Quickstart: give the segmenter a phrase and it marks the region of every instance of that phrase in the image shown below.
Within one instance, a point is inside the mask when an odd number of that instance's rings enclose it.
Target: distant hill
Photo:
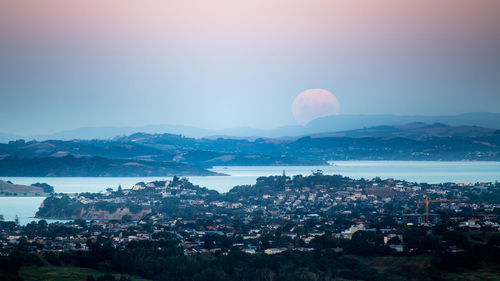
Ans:
[[[15,141],[0,145],[0,176],[132,176],[215,175],[206,169],[213,166],[246,165],[320,165],[339,160],[393,160],[484,161],[500,161],[500,130],[471,126],[450,126],[442,124],[409,123],[404,125],[386,126],[378,126],[364,129],[318,134],[303,137],[242,139],[228,138],[191,138],[180,135],[139,133],[102,140],[81,140]]]
[[[216,173],[194,166],[188,164],[156,161],[149,161],[118,159],[110,159],[99,157],[85,157],[79,158],[72,156],[65,156],[67,157],[27,158],[20,159],[11,157],[4,158],[0,160],[0,176],[46,177],[113,177],[143,177],[156,176],[160,177],[167,176],[203,176],[218,175]]]
[[[0,132],[0,143],[7,143],[7,142],[12,140],[21,139],[22,137],[18,135],[13,134],[3,133]]]
[[[247,140],[219,139],[215,140],[186,138],[180,135],[166,134],[155,134],[137,133],[132,135],[119,137],[109,140],[75,140],[63,141],[59,140],[37,141],[28,141],[20,140],[11,142],[7,144],[0,144],[0,157],[39,158],[51,158],[64,157],[70,155],[77,157],[90,157],[97,156],[105,158],[139,160],[177,162],[206,167],[217,165],[278,165],[320,164],[323,162],[301,160],[294,157],[284,157],[278,154],[269,155],[269,147],[264,149],[254,147],[254,143]]]
[[[253,140],[239,139],[196,139],[168,134],[136,134],[126,137],[117,138],[113,141],[129,144],[141,145],[180,154],[176,159],[190,163],[196,162],[201,165],[267,165],[294,165],[325,164],[330,160],[446,160],[450,161],[473,160],[500,160],[500,130],[489,129],[474,127],[452,127],[439,124],[430,125],[414,123],[398,127],[374,128],[372,132],[351,132],[351,136],[307,136],[296,139],[257,139]],[[421,135],[426,137],[413,137]]]
[[[464,114],[447,116],[426,116],[420,115],[410,116],[388,115],[338,115],[321,118],[311,121],[306,127],[306,135],[317,133],[342,131],[379,126],[383,125],[390,126],[413,123],[417,122],[430,124],[439,123],[445,124],[451,126],[477,126],[487,128],[500,129],[500,113],[468,113]]]
[[[189,137],[198,138],[217,136],[224,136],[224,138],[248,138],[253,140],[260,137],[269,138],[275,138],[287,136],[298,136],[329,132],[345,131],[384,125],[391,126],[419,122],[432,124],[437,123],[442,123],[451,126],[476,126],[496,129],[500,129],[500,113],[466,113],[466,114],[442,116],[406,115],[354,115],[344,114],[320,118],[312,121],[306,126],[285,126],[272,129],[260,129],[245,127],[238,127],[219,130],[204,129],[188,126],[162,124],[158,125],[120,127],[116,126],[100,127],[87,127],[63,131],[53,134],[26,136],[22,137],[14,135],[4,134],[0,134],[0,142],[5,142],[22,138],[42,140],[56,139],[61,140],[84,139],[88,140],[93,139],[109,139],[118,136],[130,135],[139,132],[154,134],[160,134],[164,133],[179,134]]]
[[[19,194],[30,193],[30,194],[37,193],[42,194],[44,191],[42,187],[30,186],[15,184],[6,181],[0,180],[0,196],[2,195],[11,194],[11,195],[15,194]]]
[[[390,126],[378,126],[354,130],[316,134],[309,135],[312,137],[349,137],[353,138],[370,137],[377,137],[388,136],[401,137],[413,139],[448,138],[455,137],[479,137],[490,136],[496,133],[499,130],[474,126],[450,126],[440,123],[428,124],[420,122],[415,122],[407,124]]]
[[[162,124],[158,125],[135,126],[127,126],[123,127],[115,126],[87,127],[80,128],[58,132],[53,134],[39,135],[29,137],[29,139],[46,140],[52,139],[54,140],[91,139],[107,139],[119,136],[130,135],[137,132],[154,133],[164,133],[181,134],[193,137],[201,137],[214,134],[214,130],[196,128],[196,127],[177,125]]]

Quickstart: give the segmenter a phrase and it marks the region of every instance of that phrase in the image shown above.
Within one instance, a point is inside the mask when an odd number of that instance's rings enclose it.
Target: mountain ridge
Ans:
[[[183,164],[192,165],[191,170],[207,173],[206,169],[215,166],[290,165],[326,165],[329,161],[344,160],[383,160],[482,161],[500,161],[500,130],[469,126],[450,126],[443,124],[410,123],[396,126],[381,126],[364,129],[283,139],[259,138],[252,140],[247,139],[205,138],[196,139],[174,134],[160,134],[138,133],[106,140],[69,140],[28,141],[20,140],[0,145],[0,171],[0,175],[8,176],[23,175],[18,172],[23,169],[29,169],[24,175],[37,173],[41,175],[83,175],[108,176],[114,174],[139,174],[138,170],[141,166],[148,167],[144,174],[158,173],[159,169],[168,162],[171,167]],[[98,161],[84,160],[96,157],[103,158]],[[17,163],[7,159],[20,159]]]
[[[269,138],[275,138],[316,134],[327,132],[333,132],[360,129],[368,127],[387,125],[400,125],[414,122],[435,123],[443,123],[452,126],[477,126],[495,129],[500,129],[500,113],[474,112],[455,115],[432,116],[422,115],[394,115],[388,114],[382,115],[378,114],[364,115],[342,114],[315,119],[305,126],[291,125],[278,127],[273,129],[262,129],[246,127],[237,127],[217,130],[215,129],[204,129],[191,126],[162,124],[156,125],[134,126],[127,126],[123,127],[117,126],[84,127],[70,130],[66,130],[51,134],[28,136],[23,137],[18,135],[0,133],[0,142],[5,142],[21,138],[28,139],[46,140],[51,139],[69,140],[74,139],[110,139],[117,136],[130,135],[137,132],[153,133],[164,133],[181,134],[185,136],[196,138],[224,136],[228,138],[239,138],[256,139],[260,137]]]
[[[391,126],[387,125],[376,126],[367,128],[344,131],[319,133],[308,135],[313,138],[328,137],[352,137],[356,138],[365,137],[374,137],[393,136],[414,139],[444,138],[449,137],[479,137],[492,135],[500,130],[475,126],[451,126],[441,123],[428,124],[421,122],[415,122],[404,124]]]

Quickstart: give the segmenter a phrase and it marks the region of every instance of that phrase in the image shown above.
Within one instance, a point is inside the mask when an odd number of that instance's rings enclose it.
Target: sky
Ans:
[[[469,112],[500,112],[500,0],[424,0],[418,1],[370,0],[264,0],[240,1],[228,0],[194,1],[146,0],[142,1],[120,0],[60,0],[1,0],[0,5],[0,132],[23,134],[40,134],[88,126],[138,126],[150,124],[175,124],[217,129],[241,126],[268,128],[296,124],[291,109],[295,97],[303,91],[312,88],[326,89],[336,96],[340,104],[340,114],[448,115]]]

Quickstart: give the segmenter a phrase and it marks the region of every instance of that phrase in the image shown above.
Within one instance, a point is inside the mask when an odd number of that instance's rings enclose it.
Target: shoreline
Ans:
[[[51,195],[47,193],[43,193],[45,194],[36,194],[20,195],[10,195],[0,194],[0,197],[6,197],[4,198],[15,197],[48,197]]]

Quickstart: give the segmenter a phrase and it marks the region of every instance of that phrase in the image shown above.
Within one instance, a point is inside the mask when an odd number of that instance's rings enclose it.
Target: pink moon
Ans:
[[[337,115],[340,111],[340,106],[338,100],[335,95],[328,91],[323,89],[309,89],[300,93],[295,99],[292,105],[292,112],[294,117],[298,124],[305,126],[311,121],[315,119],[332,115]]]

